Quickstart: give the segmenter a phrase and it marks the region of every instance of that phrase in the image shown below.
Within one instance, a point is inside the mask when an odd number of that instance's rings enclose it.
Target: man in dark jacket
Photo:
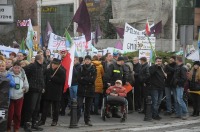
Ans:
[[[78,91],[77,96],[78,96],[77,100],[78,104],[78,121],[79,121],[81,114],[81,110],[83,105],[84,97],[85,99],[85,103],[84,118],[85,124],[89,126],[92,126],[92,124],[90,120],[90,109],[92,104],[93,98],[95,94],[95,82],[97,74],[96,68],[94,64],[93,66],[91,63],[91,56],[87,55],[86,57],[85,55],[85,64],[81,66],[81,67],[78,72]]]
[[[156,120],[160,120],[162,118],[159,115],[159,114],[158,110],[161,103],[161,101],[163,97],[163,93],[165,86],[165,80],[167,76],[167,75],[164,71],[162,65],[162,58],[158,57],[156,57],[155,61],[155,65],[154,65],[149,68],[150,74],[150,90],[149,90],[152,100],[152,118]]]
[[[139,58],[138,57],[134,57],[133,60],[133,68],[135,81],[133,87],[134,85],[134,98],[135,110],[137,111],[141,111],[141,107],[142,105],[141,106],[142,102],[141,104],[142,100],[142,96],[141,87],[139,80],[139,73],[141,66],[139,62]]]
[[[167,80],[166,78],[165,84],[166,88],[165,86],[166,103],[167,111],[166,110],[165,115],[171,115],[172,111],[172,103],[171,99],[172,95],[171,93],[173,93],[174,98],[176,97],[174,96],[175,90],[176,88],[171,85],[172,80],[174,75],[174,71],[169,68],[170,67],[174,69],[175,69],[176,65],[176,58],[177,57],[173,56],[171,58],[170,56],[169,63],[169,64],[165,66],[165,71],[167,75]]]
[[[63,88],[65,81],[65,72],[64,68],[61,68],[60,65],[60,60],[54,58],[52,62],[51,63],[51,68],[47,69],[45,72],[46,77],[45,80],[46,86],[44,96],[44,102],[42,115],[41,119],[38,124],[39,125],[44,125],[46,120],[48,108],[49,108],[52,103],[53,111],[53,120],[51,126],[56,126],[57,124],[59,113],[61,97],[62,96]],[[55,76],[54,74],[55,72]]]
[[[150,77],[149,66],[147,60],[147,58],[145,57],[141,57],[140,59],[140,63],[141,63],[138,75],[138,80],[139,86],[141,89],[141,91],[139,91],[141,95],[136,95],[141,98],[138,99],[138,101],[142,101],[139,103],[143,105],[143,111],[142,109],[138,112],[143,113],[146,111],[146,104],[145,106],[146,102],[145,104],[146,100],[146,96],[147,97],[149,93],[148,89],[150,85],[149,79]],[[135,90],[137,88],[136,86]]]
[[[127,82],[128,78],[127,68],[125,67],[124,66],[124,57],[118,57],[118,58],[117,62],[112,62],[114,63],[110,64],[108,71],[108,85],[113,86],[115,85],[116,80],[121,80],[123,83],[124,86]],[[121,116],[117,114],[118,109],[113,108],[112,113],[112,117],[119,118],[121,118]],[[111,115],[107,115],[107,118],[111,117],[109,116]]]
[[[38,114],[40,107],[40,102],[42,93],[45,87],[43,72],[43,65],[42,67],[43,61],[43,56],[39,55],[36,55],[35,58],[35,62],[25,67],[24,68],[25,71],[28,79],[29,85],[29,92],[25,94],[25,95],[24,99],[26,103],[24,104],[26,107],[26,109],[24,114],[25,120],[24,118],[25,123],[24,128],[25,132],[31,132],[31,120],[32,122],[32,129],[34,129],[38,131],[42,131],[43,129],[39,127],[38,126]],[[32,121],[31,119],[32,117]]]
[[[188,115],[188,110],[186,105],[183,99],[184,86],[187,80],[187,70],[184,66],[183,62],[182,57],[177,57],[176,60],[177,67],[176,67],[172,83],[173,86],[176,87],[175,94],[175,98],[176,96],[175,101],[176,111],[176,115],[172,117],[178,118],[182,118],[183,120],[187,119]]]

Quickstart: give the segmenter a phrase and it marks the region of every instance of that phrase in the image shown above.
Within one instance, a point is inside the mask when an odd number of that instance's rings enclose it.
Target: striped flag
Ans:
[[[147,19],[145,31],[146,31],[146,35],[149,36],[150,36],[151,33],[149,24],[148,19]]]
[[[66,41],[66,47],[69,48],[71,47],[72,41],[71,37],[67,30],[65,32],[66,37],[65,35]]]
[[[20,45],[20,50],[19,51],[23,53],[25,53],[25,42],[23,37],[21,44]]]

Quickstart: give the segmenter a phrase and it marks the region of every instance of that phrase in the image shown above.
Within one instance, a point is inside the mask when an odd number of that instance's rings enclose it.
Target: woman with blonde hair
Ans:
[[[192,98],[193,106],[193,112],[192,116],[199,116],[200,106],[200,63],[199,61],[195,61],[193,67],[190,72],[189,77],[189,91]]]

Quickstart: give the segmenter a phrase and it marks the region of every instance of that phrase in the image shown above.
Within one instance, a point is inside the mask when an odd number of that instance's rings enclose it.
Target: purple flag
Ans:
[[[119,40],[118,40],[115,45],[115,48],[118,49],[122,50],[123,49],[123,45],[121,41]]]
[[[80,32],[84,34],[86,39],[86,41],[90,41],[91,39],[91,25],[90,18],[86,4],[84,0],[82,0],[82,1],[73,18],[73,22],[76,22],[78,25],[77,32]]]
[[[158,34],[162,32],[162,21],[158,22],[157,24],[150,28],[151,34]]]
[[[101,32],[99,24],[97,24],[95,34],[95,44],[99,43],[98,42],[98,37],[101,36],[102,33]]]
[[[50,21],[47,21],[47,25],[45,33],[45,46],[49,45],[48,44],[49,39],[50,35],[53,31],[51,26],[49,22]]]
[[[120,38],[124,38],[124,28],[116,27],[116,30]]]

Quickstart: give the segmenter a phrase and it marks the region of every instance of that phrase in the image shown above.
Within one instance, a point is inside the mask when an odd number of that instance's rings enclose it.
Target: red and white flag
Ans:
[[[146,29],[146,35],[149,36],[150,36],[151,33],[149,23],[147,18],[146,26],[145,31]]]
[[[70,86],[71,86],[73,71],[74,62],[75,48],[75,44],[73,44],[65,57],[62,61],[62,65],[66,70],[66,78],[64,87],[64,91],[65,93]]]

